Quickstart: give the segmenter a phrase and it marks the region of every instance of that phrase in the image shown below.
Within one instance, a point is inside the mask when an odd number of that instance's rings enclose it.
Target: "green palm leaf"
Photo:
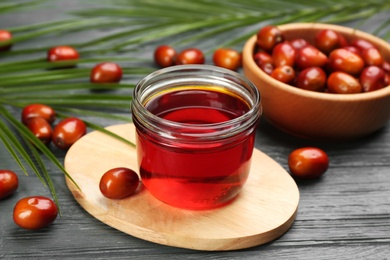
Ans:
[[[369,0],[363,1],[341,0],[319,0],[315,1],[303,0],[218,0],[214,1],[204,0],[181,1],[173,0],[98,0],[84,3],[85,9],[69,12],[69,18],[0,29],[9,29],[15,37],[10,41],[14,46],[11,51],[0,53],[0,140],[26,175],[30,168],[49,189],[56,200],[55,188],[41,156],[45,156],[66,175],[66,171],[51,150],[43,144],[20,122],[18,112],[26,105],[32,103],[43,103],[53,106],[60,117],[75,116],[92,118],[103,118],[118,122],[131,122],[129,107],[133,87],[138,80],[156,69],[152,62],[151,49],[158,44],[167,43],[176,47],[201,46],[207,54],[222,46],[241,48],[247,38],[254,34],[262,25],[298,22],[310,22],[345,23],[358,29],[366,26],[365,22],[379,13],[383,13],[375,28],[371,28],[370,32],[388,40],[390,36],[390,18],[387,14],[390,10],[390,0]],[[70,45],[78,49],[81,59],[74,61],[51,63],[46,61],[46,51],[53,46],[24,47],[23,43],[52,37],[65,39],[60,45]],[[89,73],[94,64],[106,61],[117,62],[123,67],[124,79],[119,84],[93,84],[89,82]],[[2,0],[0,4],[0,14],[10,14],[55,7],[57,1],[29,0],[17,3],[12,0]],[[90,120],[86,121],[88,128],[102,132],[129,144],[134,145]],[[93,33],[94,36],[72,42],[64,37],[78,33]],[[68,65],[78,65],[70,69],[60,69]],[[1,47],[10,42],[0,42]],[[215,37],[222,40],[216,43]]]
[[[19,120],[15,119],[3,106],[0,106],[0,111],[5,119],[11,124],[12,124],[19,134],[20,134],[27,145],[31,143],[35,146],[34,147],[30,146],[28,147],[34,150],[34,154],[38,150],[45,154],[49,160],[55,164],[65,175],[77,185],[72,178],[66,171],[58,160],[52,153],[47,146],[44,145],[34,134],[30,132],[28,128],[22,124]],[[42,177],[41,173],[37,167],[33,162],[26,152],[18,142],[11,138],[12,143],[17,150],[21,154],[23,158],[29,165],[34,171],[38,177],[42,180],[46,177],[51,183],[51,181],[44,169],[42,169],[45,176]],[[56,194],[55,191],[51,189],[52,193]],[[38,165],[42,165],[42,162],[39,162]],[[50,183],[49,186],[53,186]],[[3,132],[5,129],[3,127]]]
[[[25,174],[28,175],[28,173],[25,167],[23,162],[24,162],[21,157],[24,157],[24,160],[29,161],[30,158],[23,147],[21,146],[19,141],[13,133],[3,121],[0,121],[0,138],[6,148]],[[40,177],[40,175],[37,176]]]
[[[31,1],[20,3],[15,3],[12,1],[7,1],[0,3],[0,13],[6,13],[19,11],[28,9],[29,10],[30,10],[35,7],[36,9],[38,5],[48,0],[37,0],[35,1]]]

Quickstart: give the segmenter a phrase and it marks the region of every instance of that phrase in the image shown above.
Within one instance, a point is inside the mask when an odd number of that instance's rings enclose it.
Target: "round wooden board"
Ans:
[[[128,167],[132,169],[138,169],[135,149],[126,144],[98,131],[94,131],[84,136],[71,147],[65,157],[65,168],[80,188],[79,190],[67,177],[66,182],[74,197],[83,208],[93,216],[104,223],[133,236],[149,241],[165,245],[198,250],[233,250],[257,246],[271,241],[283,235],[293,224],[297,211],[299,200],[299,191],[295,182],[283,168],[268,156],[256,149],[254,150],[250,175],[243,189],[237,198],[231,203],[219,209],[195,211],[176,208],[163,203],[156,199],[141,185],[134,195],[121,200],[111,200],[104,197],[99,190],[99,182],[102,175],[108,170],[115,167]],[[133,124],[124,124],[107,127],[107,129],[133,142],[135,138],[135,129]]]

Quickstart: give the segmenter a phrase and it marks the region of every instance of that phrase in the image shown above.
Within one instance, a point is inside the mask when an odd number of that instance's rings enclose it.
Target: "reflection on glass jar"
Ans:
[[[136,140],[139,169],[143,184],[152,195],[162,201],[173,206],[189,209],[210,209],[222,206],[230,202],[237,196],[247,179],[250,169],[250,162],[254,146],[255,130],[261,115],[260,95],[254,85],[238,73],[213,66],[205,65],[179,65],[157,71],[149,75],[139,82],[134,91],[133,101],[131,106],[134,123],[136,127]]]

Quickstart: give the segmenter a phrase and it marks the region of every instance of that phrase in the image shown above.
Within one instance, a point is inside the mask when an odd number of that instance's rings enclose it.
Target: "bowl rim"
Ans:
[[[367,92],[351,94],[339,94],[319,92],[311,91],[298,88],[279,81],[271,77],[258,67],[253,58],[253,51],[256,43],[257,35],[255,34],[248,39],[243,48],[243,64],[248,65],[249,69],[254,71],[259,77],[263,77],[264,80],[269,82],[272,86],[285,91],[293,93],[293,94],[309,98],[332,101],[340,101],[347,102],[378,99],[386,96],[390,96],[390,85],[378,90]],[[292,23],[288,24],[278,25],[279,29],[283,30],[312,29],[332,29],[345,34],[354,34],[367,39],[376,45],[380,45],[384,48],[389,50],[389,56],[390,54],[390,44],[380,38],[356,29],[339,25],[320,23]],[[245,65],[244,70],[245,72]]]

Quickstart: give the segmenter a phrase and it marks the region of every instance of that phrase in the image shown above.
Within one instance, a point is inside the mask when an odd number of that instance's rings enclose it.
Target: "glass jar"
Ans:
[[[255,130],[262,112],[261,108],[260,95],[256,87],[245,77],[233,71],[209,65],[178,65],[156,71],[143,79],[135,86],[131,108],[133,120],[136,130],[136,145],[139,169],[143,184],[154,197],[172,206],[193,210],[210,209],[222,206],[230,202],[237,196],[247,179],[249,173],[252,154],[254,148]]]

